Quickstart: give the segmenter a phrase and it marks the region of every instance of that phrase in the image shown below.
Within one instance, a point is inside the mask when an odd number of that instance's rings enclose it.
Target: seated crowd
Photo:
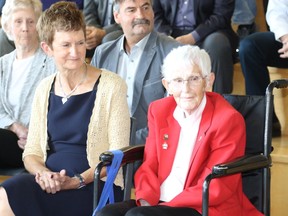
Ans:
[[[93,185],[94,170],[100,154],[106,150],[117,149],[129,145],[130,117],[136,118],[136,134],[135,144],[145,144],[145,158],[135,177],[136,199],[105,207],[96,215],[194,215],[201,216],[201,188],[203,180],[213,165],[233,159],[244,154],[245,142],[245,125],[241,116],[219,95],[233,93],[233,66],[238,45],[239,57],[245,80],[246,95],[264,95],[266,87],[270,81],[268,66],[288,68],[288,27],[287,20],[288,0],[269,0],[266,18],[272,32],[256,32],[240,40],[230,25],[235,5],[235,0],[216,1],[194,0],[179,1],[163,0],[108,0],[50,1],[30,0],[0,0],[1,14],[0,47],[0,168],[25,167],[27,173],[15,176],[0,184],[0,215],[92,215]],[[228,215],[263,215],[252,206],[242,191],[240,174],[216,181],[212,188],[215,192],[211,199],[212,206],[209,210],[212,216],[220,216],[224,211]],[[115,200],[121,202],[123,195],[123,180],[121,171],[114,182]],[[281,126],[274,111],[272,136],[281,136]],[[179,162],[184,160],[187,166],[179,168]],[[221,191],[222,204],[216,191]],[[222,124],[213,125],[221,117]],[[105,168],[100,177],[107,176]],[[229,130],[238,131],[230,136]],[[184,158],[179,157],[181,153],[186,153]],[[164,142],[169,148],[163,148]],[[196,195],[195,199],[186,199]],[[238,122],[230,120],[237,118]]]

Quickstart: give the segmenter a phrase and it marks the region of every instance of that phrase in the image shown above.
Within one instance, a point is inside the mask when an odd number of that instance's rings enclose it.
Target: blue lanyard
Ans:
[[[95,216],[97,211],[98,211],[104,207],[108,201],[108,198],[110,203],[114,203],[114,195],[113,184],[119,169],[122,161],[123,156],[123,152],[119,150],[114,150],[110,152],[112,152],[114,156],[113,157],[112,163],[111,165],[106,167],[107,173],[107,178],[103,188],[99,202],[96,208],[93,213],[93,216]]]

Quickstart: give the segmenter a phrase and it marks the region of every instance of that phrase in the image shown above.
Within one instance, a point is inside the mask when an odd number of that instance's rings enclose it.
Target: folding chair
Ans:
[[[246,155],[234,161],[230,161],[224,164],[218,164],[213,167],[211,172],[206,178],[203,184],[202,211],[202,216],[208,216],[209,196],[209,185],[211,181],[216,178],[220,178],[224,176],[242,173],[243,191],[259,211],[263,212],[265,216],[270,216],[270,168],[272,163],[270,154],[272,150],[272,122],[273,100],[274,99],[273,92],[274,88],[288,88],[288,79],[273,80],[267,87],[265,96],[257,96],[223,95],[225,99],[241,113],[245,119],[246,125],[247,140],[245,154]],[[143,159],[144,145],[139,146],[135,146],[122,149],[124,155],[122,163],[123,165],[134,161]],[[113,157],[113,153],[108,151],[100,154],[100,160],[105,166],[112,163]],[[101,167],[97,166],[95,174],[100,173]],[[99,178],[95,178],[95,185],[98,185]],[[97,206],[97,199],[94,205]],[[131,188],[126,188],[130,191],[131,191]],[[251,182],[253,184],[251,189]]]

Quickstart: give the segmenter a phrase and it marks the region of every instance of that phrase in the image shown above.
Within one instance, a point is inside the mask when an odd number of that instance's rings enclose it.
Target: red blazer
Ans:
[[[243,118],[220,94],[210,92],[206,93],[207,101],[205,108],[203,112],[199,130],[190,162],[190,167],[184,187],[184,191],[169,202],[159,204],[176,207],[191,207],[202,213],[202,187],[205,177],[210,173],[213,166],[217,164],[230,161],[244,154],[246,138],[245,129],[245,123]],[[151,103],[148,114],[149,135],[146,141],[144,157],[143,163],[135,175],[135,184],[137,205],[139,205],[139,199],[145,199],[152,205],[158,205],[160,196],[160,186],[170,173],[178,144],[179,136],[181,128],[178,123],[173,117],[173,113],[176,106],[176,103],[173,97],[168,97]],[[263,215],[250,202],[242,191],[242,185],[241,174],[213,180],[210,185],[209,215],[214,216],[238,216],[236,215],[254,216]],[[164,135],[169,138],[165,141],[168,145],[167,149],[163,149]]]

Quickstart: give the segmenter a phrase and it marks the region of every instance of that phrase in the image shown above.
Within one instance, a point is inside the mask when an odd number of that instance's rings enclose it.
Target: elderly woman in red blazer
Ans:
[[[221,95],[206,91],[211,89],[214,79],[214,75],[211,71],[211,64],[207,52],[195,46],[186,45],[175,49],[167,56],[162,67],[163,79],[163,84],[171,96],[152,102],[149,108],[148,119],[149,133],[146,143],[143,163],[135,174],[135,182],[136,200],[105,206],[96,216],[120,215],[131,216],[164,216],[201,216],[202,196],[202,186],[205,178],[210,172],[214,165],[232,160],[243,155],[244,153],[246,139],[244,119]],[[242,191],[242,183],[240,174],[211,181],[209,215],[214,216],[258,216],[263,215],[250,202]]]

